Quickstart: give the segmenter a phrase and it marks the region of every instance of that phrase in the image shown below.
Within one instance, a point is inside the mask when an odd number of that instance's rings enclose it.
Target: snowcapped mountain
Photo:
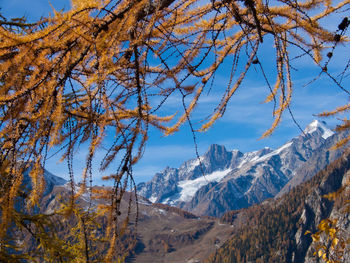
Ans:
[[[334,159],[340,156],[340,151],[328,151],[340,135],[336,134],[328,128],[325,122],[315,120],[306,127],[302,134],[294,138],[275,150],[266,147],[258,151],[243,153],[238,150],[229,151],[223,146],[212,144],[208,151],[198,159],[193,159],[186,162],[178,168],[167,168],[163,171],[156,174],[152,180],[138,185],[139,194],[147,198],[152,202],[161,203],[179,207],[199,215],[221,216],[225,211],[243,208],[258,203],[275,196],[282,192],[286,192],[294,186],[308,179]]]
[[[322,132],[322,135],[321,135],[323,139],[327,139],[328,138],[334,134],[334,132],[330,130],[327,126],[327,124],[323,121],[314,120],[313,122],[308,125],[304,131],[305,134],[313,134],[314,132],[318,132],[318,131]]]

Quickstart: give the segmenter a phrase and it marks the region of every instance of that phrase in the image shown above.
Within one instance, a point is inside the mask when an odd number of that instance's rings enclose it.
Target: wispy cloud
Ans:
[[[273,135],[267,139],[259,140],[264,131],[269,128],[273,120],[272,115],[273,103],[262,104],[269,91],[258,66],[252,66],[244,81],[232,98],[228,105],[224,116],[210,129],[205,133],[196,133],[198,151],[201,156],[212,143],[224,144],[228,150],[238,149],[244,152],[260,149],[265,146],[276,148],[301,132],[293,122],[287,111],[283,116],[282,122]],[[315,82],[304,88],[302,87],[320,72],[309,57],[306,56],[292,62],[298,71],[292,70],[294,89],[291,110],[302,129],[315,118],[314,114],[333,109],[348,102],[348,96],[343,92],[324,74]],[[186,123],[177,134],[164,138],[161,133],[151,128],[149,140],[143,157],[134,168],[134,174],[137,182],[149,180],[155,173],[163,170],[166,166],[179,167],[183,162],[196,156],[193,135]],[[228,60],[216,74],[215,81],[210,93],[204,92],[201,97],[200,102],[192,116],[192,121],[195,129],[200,128],[202,119],[211,114],[221,99],[227,87],[231,65]],[[26,15],[32,20],[50,12],[51,8],[47,0],[11,0],[2,5],[2,13],[14,17]],[[276,78],[275,53],[271,40],[264,40],[264,45],[259,52],[258,56],[262,63],[269,82],[273,85]],[[336,76],[341,72],[348,60],[348,50],[340,44],[335,51],[328,70]],[[179,116],[183,111],[181,94],[175,94],[166,101],[163,108],[157,113],[167,115],[178,111]],[[47,162],[47,169],[58,175],[68,179],[69,175],[66,162],[57,164],[57,159],[52,159]],[[79,182],[86,158],[87,149],[83,147],[74,156],[75,161],[74,166],[77,181]],[[100,178],[113,171],[113,167],[104,173],[97,170],[104,153],[103,151],[97,151],[93,169],[94,183],[103,183]],[[69,0],[51,1],[55,9],[67,8],[71,5]],[[339,22],[335,17],[327,21],[327,25],[331,30],[335,30]],[[159,98],[149,97],[154,106],[160,102]],[[333,125],[337,122],[333,119],[326,120]],[[191,96],[187,97],[185,103],[189,103]],[[344,84],[349,85],[349,77]]]

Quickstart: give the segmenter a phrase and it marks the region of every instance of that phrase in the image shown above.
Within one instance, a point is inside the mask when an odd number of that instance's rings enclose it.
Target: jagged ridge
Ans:
[[[340,151],[331,151],[327,150],[343,135],[335,134],[328,128],[324,122],[314,121],[306,127],[302,134],[294,138],[275,150],[266,147],[258,151],[243,153],[238,150],[229,151],[223,146],[213,144],[206,153],[198,159],[189,160],[179,168],[166,168],[162,173],[157,173],[150,182],[138,184],[139,194],[155,202],[176,206],[198,215],[220,216],[227,211],[247,207],[261,202],[276,195],[288,192],[291,188],[312,177],[315,173],[340,156]]]

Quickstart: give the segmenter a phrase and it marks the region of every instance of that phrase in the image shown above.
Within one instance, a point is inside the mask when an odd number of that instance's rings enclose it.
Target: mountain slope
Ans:
[[[176,206],[199,215],[220,216],[227,211],[247,207],[261,202],[268,198],[288,192],[291,188],[312,177],[315,173],[340,156],[340,151],[329,151],[330,147],[343,135],[335,134],[328,128],[324,122],[314,121],[309,124],[301,135],[294,138],[275,150],[266,147],[258,151],[243,153],[238,150],[228,151],[224,146],[212,145],[206,153],[198,159],[186,161],[180,168],[166,168],[162,173],[157,173],[150,182],[138,184],[139,194],[153,201]]]
[[[294,188],[282,197],[277,199],[272,199],[260,205],[239,211],[226,213],[222,218],[224,222],[229,223],[235,226],[233,235],[224,245],[208,258],[206,262],[291,262],[295,263],[312,262],[318,262],[314,254],[314,245],[310,235],[305,235],[306,231],[316,232],[318,224],[324,219],[337,214],[335,218],[342,219],[341,223],[345,232],[350,231],[350,219],[346,213],[339,213],[339,209],[330,201],[324,197],[324,195],[335,192],[347,183],[350,177],[350,155],[344,154],[341,158],[328,166],[309,181]],[[341,262],[348,262],[349,250],[346,250],[345,257]]]
[[[122,240],[117,252],[121,255],[127,255],[126,262],[155,262],[200,262],[212,253],[229,238],[232,229],[231,225],[219,223],[219,219],[213,218],[200,218],[181,209],[160,204],[153,204],[140,196],[136,200],[134,195],[126,192],[121,201],[121,214],[118,219],[120,223],[128,215],[130,221],[128,228],[122,235]],[[63,242],[58,251],[63,254],[75,245],[79,245],[80,239],[74,240],[70,231],[78,226],[78,218],[73,215],[54,214],[61,208],[62,203],[69,202],[71,195],[70,185],[63,179],[45,171],[46,187],[45,193],[36,209],[30,211],[27,218],[42,219],[48,224],[44,228],[28,220],[22,224],[26,227],[13,226],[8,231],[12,244],[16,247],[16,251],[9,251],[9,253],[21,255],[26,253],[31,256],[35,262],[48,262],[44,257],[49,255],[50,243],[40,247],[38,236],[46,236],[54,245],[59,241]],[[91,244],[91,262],[102,262],[109,243],[94,240]],[[95,210],[95,206],[106,201],[93,199],[90,203],[90,194],[78,196],[75,201],[82,210],[87,212],[90,206],[91,214]],[[98,226],[97,233],[105,234],[107,218],[101,214],[97,216],[94,227]],[[25,174],[24,186],[30,194],[30,178]],[[25,203],[20,201],[18,209],[27,214]],[[97,187],[93,190],[103,189],[107,191],[108,187]],[[128,207],[131,198],[132,207],[128,214]],[[70,262],[69,258],[65,258],[64,262]],[[20,262],[32,262],[32,260],[24,260]],[[137,229],[135,226],[137,221]]]
[[[66,180],[51,173],[45,169],[44,168],[44,173],[43,175],[45,183],[45,190],[43,194],[44,196],[48,194],[52,191],[55,186],[63,185],[67,183],[67,181]],[[28,191],[30,191],[32,187],[31,184],[31,179],[29,175],[29,171],[24,172],[23,185],[25,185]]]

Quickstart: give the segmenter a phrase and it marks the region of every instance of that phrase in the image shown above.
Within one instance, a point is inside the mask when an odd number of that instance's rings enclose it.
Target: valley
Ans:
[[[315,121],[308,126],[301,135],[290,140],[276,150],[268,148],[248,153],[242,153],[238,150],[228,151],[224,146],[214,145],[200,158],[187,161],[179,168],[167,168],[147,183],[143,183],[138,186],[137,198],[131,193],[125,193],[121,202],[121,223],[127,215],[130,232],[126,232],[121,252],[125,257],[125,262],[185,262],[190,263],[203,262],[316,262],[313,254],[316,248],[310,236],[303,235],[308,231],[314,234],[320,221],[328,217],[343,218],[340,222],[342,229],[350,229],[350,218],[343,212],[345,196],[334,202],[323,197],[347,186],[350,174],[350,158],[348,154],[328,149],[338,140],[346,134],[334,134],[322,123]],[[48,172],[44,172],[47,187],[40,205],[41,213],[49,215],[58,211],[63,200],[69,200],[70,192],[70,183]],[[82,209],[90,211],[104,202],[87,195],[81,195],[77,201]],[[35,255],[35,239],[28,233],[20,233],[16,242],[27,244],[23,249]],[[63,228],[56,229],[58,237],[65,235],[66,229],[76,224],[76,219],[63,223]],[[103,217],[97,217],[102,227],[100,231],[105,231]],[[102,241],[96,248],[102,253],[105,249]],[[30,191],[30,179],[26,176],[24,181]],[[109,187],[95,187],[94,192]],[[349,255],[345,253],[344,263]],[[348,193],[344,190],[341,195]]]

